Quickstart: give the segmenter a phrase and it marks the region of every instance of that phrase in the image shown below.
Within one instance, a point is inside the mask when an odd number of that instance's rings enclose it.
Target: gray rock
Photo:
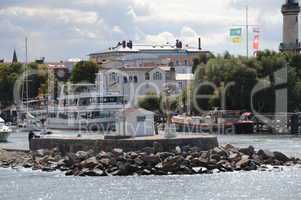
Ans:
[[[148,165],[154,166],[158,163],[160,162],[160,157],[156,155],[152,154],[148,155],[149,154],[144,154],[146,155],[141,156],[141,160],[142,160]]]
[[[99,164],[100,163],[105,167],[109,167],[107,166],[111,165],[111,160],[107,158],[103,158],[99,160]]]
[[[89,157],[89,153],[85,151],[78,151],[78,153],[77,151],[75,155],[76,157],[76,158],[80,160],[84,160],[88,158]]]
[[[144,161],[140,158],[138,157],[134,159],[134,162],[138,165],[142,166],[144,163]]]
[[[255,152],[255,150],[253,146],[249,146],[248,148],[240,148],[239,151],[240,152],[246,155],[252,156]]]
[[[260,158],[265,160],[273,158],[274,156],[273,152],[272,152],[268,150],[262,150],[262,149],[258,151],[257,154]]]
[[[231,150],[236,149],[233,145],[229,144],[226,144],[224,147],[225,150]]]
[[[181,154],[182,152],[181,147],[180,146],[176,146],[175,151],[177,154]]]
[[[154,148],[152,147],[146,147],[142,149],[142,152],[144,152],[148,154],[153,154],[154,152]]]
[[[80,164],[82,167],[83,168],[93,169],[94,168],[99,164],[96,158],[97,157],[92,157],[90,158],[89,158],[81,162]]]
[[[286,162],[290,160],[286,155],[280,152],[276,151],[274,152],[273,153],[275,158],[280,161],[282,162]]]
[[[103,170],[99,169],[91,169],[93,170],[88,170],[83,172],[83,175],[86,176],[107,176],[107,175]]]
[[[213,149],[211,153],[214,154],[219,155],[221,157],[228,157],[229,153],[230,152],[228,152],[222,148],[221,147],[217,147]]]
[[[169,152],[161,152],[159,153],[155,154],[158,156],[159,156],[160,159],[163,160],[169,157],[175,155]]]
[[[112,151],[112,153],[116,156],[124,155],[123,154],[123,149],[118,148],[114,148]]]

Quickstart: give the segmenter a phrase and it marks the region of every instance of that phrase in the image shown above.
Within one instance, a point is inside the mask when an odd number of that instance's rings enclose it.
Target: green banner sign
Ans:
[[[231,37],[236,36],[241,36],[242,34],[242,28],[232,28],[234,29],[230,29],[230,35]]]

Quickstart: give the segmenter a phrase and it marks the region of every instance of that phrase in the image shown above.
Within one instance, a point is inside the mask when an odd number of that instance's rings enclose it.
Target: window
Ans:
[[[130,83],[131,81],[132,83],[133,78],[131,75],[129,78]]]
[[[138,81],[138,77],[136,76],[134,76],[134,83],[137,83]]]
[[[56,118],[56,113],[50,113],[48,114],[49,118]]]
[[[155,72],[153,75],[153,80],[161,80],[162,78],[162,74],[159,72]]]
[[[179,61],[177,59],[176,61],[176,66],[180,65],[179,64]]]
[[[103,103],[104,100],[102,99],[104,98],[98,97],[97,98],[97,103]]]
[[[145,74],[145,80],[150,80],[150,76],[148,72],[146,73]]]
[[[125,75],[124,77],[124,83],[127,83],[128,81],[127,77]]]
[[[143,122],[147,119],[146,118],[145,116],[137,116],[137,122]]]
[[[91,98],[80,98],[79,101],[79,106],[87,106],[91,104]]]
[[[99,111],[93,111],[92,114],[92,119],[100,118],[100,114],[101,115]]]
[[[64,119],[68,119],[68,115],[64,113],[59,113],[59,118]]]
[[[110,78],[112,81],[116,82],[117,80],[117,74],[114,72],[112,72]]]
[[[188,65],[188,61],[186,60],[184,60],[184,64],[187,65]]]

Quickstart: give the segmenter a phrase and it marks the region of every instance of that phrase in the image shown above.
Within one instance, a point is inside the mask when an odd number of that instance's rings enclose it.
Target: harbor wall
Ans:
[[[50,149],[57,148],[63,153],[82,151],[94,150],[95,152],[106,151],[111,151],[115,148],[121,148],[126,152],[133,151],[137,151],[141,150],[146,147],[152,147],[156,144],[159,144],[163,151],[169,151],[173,150],[178,146],[182,147],[186,146],[195,147],[199,147],[203,151],[209,150],[218,146],[218,141],[216,136],[201,136],[181,137],[170,139],[160,138],[156,137],[152,137],[136,138],[116,140],[117,139],[94,139],[72,138],[36,138],[32,140],[30,147],[33,151],[41,149]]]

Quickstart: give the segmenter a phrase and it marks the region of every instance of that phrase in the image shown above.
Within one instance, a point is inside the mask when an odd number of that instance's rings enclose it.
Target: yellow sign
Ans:
[[[232,43],[236,44],[240,44],[241,42],[241,37],[240,36],[236,36],[231,38],[232,42]]]

